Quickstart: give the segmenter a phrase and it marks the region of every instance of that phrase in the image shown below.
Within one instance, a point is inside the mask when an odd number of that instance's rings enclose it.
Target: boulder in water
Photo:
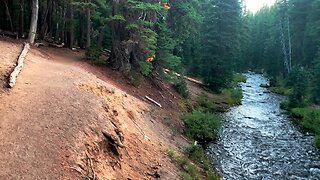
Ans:
[[[269,84],[261,84],[260,87],[267,88],[271,87],[270,86]]]

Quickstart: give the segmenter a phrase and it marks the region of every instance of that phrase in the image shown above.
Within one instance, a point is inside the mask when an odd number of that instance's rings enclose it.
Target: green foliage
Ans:
[[[167,149],[166,151],[167,155],[179,165],[183,170],[182,175],[181,173],[181,178],[184,179],[189,180],[187,179],[196,180],[200,179],[204,176],[203,175],[207,177],[205,178],[211,180],[215,180],[219,179],[219,177],[217,173],[213,170],[209,164],[209,160],[206,157],[202,148],[203,147],[196,145],[198,146],[193,146],[187,147],[185,152],[187,156],[179,155],[171,148]],[[205,174],[202,174],[202,173],[198,167],[203,168],[205,172]],[[193,158],[189,160],[188,156]],[[196,163],[195,164],[190,161],[190,160],[194,160],[192,161]],[[202,159],[194,159],[198,157]],[[203,163],[203,167],[202,166]]]
[[[102,54],[102,50],[96,47],[96,46],[92,46],[88,48],[87,48],[85,52],[85,54],[86,58],[92,62],[93,63],[99,62],[100,60],[100,58]]]
[[[142,75],[147,76],[152,72],[152,63],[144,61],[141,61],[140,64],[140,70],[142,74]]]
[[[192,100],[188,99],[185,99],[181,100],[178,104],[179,107],[182,112],[190,112],[194,111],[194,107],[195,108],[193,103]]]
[[[143,83],[144,79],[143,75],[141,73],[134,70],[132,70],[128,73],[128,77],[130,81],[134,86],[138,87]]]
[[[123,15],[113,15],[115,16],[111,16],[107,19],[110,21],[114,21],[125,22],[126,20]]]
[[[193,112],[185,114],[183,117],[183,120],[185,124],[186,131],[186,135],[190,138],[196,140],[200,142],[206,142],[211,141],[215,139],[217,135],[218,129],[220,126],[220,118],[215,115],[210,113],[206,113],[198,111]]]
[[[302,120],[301,123],[303,126],[304,127],[310,130],[315,133],[316,137],[315,138],[315,143],[318,148],[320,148],[320,109],[315,107],[307,107],[303,108],[295,108],[291,109],[291,112],[293,116]]]
[[[182,78],[178,78],[178,80],[174,83],[174,87],[177,92],[185,98],[189,97],[189,91],[187,87],[186,81]]]
[[[312,102],[317,104],[320,105],[320,48],[319,48],[317,56],[314,62],[315,66],[313,75],[311,81],[311,96]]]
[[[233,64],[236,59],[239,58],[239,42],[238,29],[240,21],[241,8],[238,0],[221,1],[219,0],[212,0],[207,2],[206,7],[204,13],[204,22],[202,26],[203,37],[201,39],[201,43],[202,45],[201,50],[202,54],[201,58],[202,68],[202,75],[206,84],[207,84],[208,88],[216,92],[220,92],[224,88],[228,86],[232,79],[232,74]],[[228,12],[227,14],[224,12]]]
[[[128,0],[128,5],[130,9],[137,11],[137,10],[142,11],[161,11],[162,9],[162,8],[159,3],[152,3],[144,2],[133,0]]]
[[[303,107],[305,104],[305,97],[307,92],[307,88],[309,85],[309,81],[308,83],[309,76],[308,72],[305,69],[301,68],[297,68],[295,69],[294,69],[289,78],[288,85],[292,87],[292,92],[289,96],[289,106],[292,107]]]
[[[234,73],[233,76],[232,80],[233,84],[233,87],[237,85],[237,83],[244,82],[246,82],[247,79],[245,75],[240,73]]]
[[[241,103],[243,96],[242,89],[240,88],[233,88],[229,90],[230,94],[230,99],[228,101],[229,104],[233,105],[237,105],[241,104]]]
[[[216,105],[213,100],[209,98],[208,94],[204,93],[201,93],[201,94],[197,96],[196,101],[196,107],[198,111],[207,112],[211,112],[211,113],[215,112],[217,107],[216,106]]]
[[[193,179],[190,174],[186,172],[182,172],[181,176],[182,180],[193,180]]]
[[[315,137],[315,144],[318,149],[320,149],[320,134],[317,134]]]

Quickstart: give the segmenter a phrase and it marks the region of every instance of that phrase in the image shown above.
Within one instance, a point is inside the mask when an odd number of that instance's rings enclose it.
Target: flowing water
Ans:
[[[266,84],[268,80],[259,74],[247,73],[247,82],[241,84],[243,95],[242,105],[235,107],[226,113],[222,114],[223,120],[223,126],[220,130],[217,142],[208,145],[207,152],[212,159],[216,167],[221,173],[224,179],[294,179],[320,179],[320,154],[313,144],[313,136],[303,131],[297,127],[284,111],[280,109],[279,104],[284,98],[284,97],[271,93],[265,88],[260,87],[260,84]]]

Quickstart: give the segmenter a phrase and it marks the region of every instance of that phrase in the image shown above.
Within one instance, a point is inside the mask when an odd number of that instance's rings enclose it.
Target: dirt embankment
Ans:
[[[118,73],[106,68],[92,66],[80,60],[83,54],[64,49],[36,49],[32,48],[27,55],[24,68],[18,78],[16,86],[12,90],[3,92],[0,98],[0,179],[81,179],[85,178],[110,179],[153,179],[159,177],[163,179],[179,179],[180,171],[165,153],[168,147],[178,148],[186,145],[186,141],[180,136],[173,136],[172,129],[164,125],[164,118],[166,123],[175,126],[179,129],[180,121],[177,107],[178,97],[167,85],[164,91],[160,91],[148,81],[140,89],[130,85]],[[1,84],[10,71],[21,49],[21,45],[0,40],[1,59],[0,66]],[[107,139],[101,132],[106,132],[117,138],[124,145],[120,147],[113,147],[112,139]],[[163,104],[163,108],[156,107],[143,99],[146,94]],[[10,53],[1,53],[5,51]]]
[[[14,42],[2,41],[0,47],[0,91],[0,96],[5,90],[6,85],[7,87],[7,82],[6,82],[8,74],[11,72],[15,65],[17,59],[22,47],[22,44],[17,42]]]

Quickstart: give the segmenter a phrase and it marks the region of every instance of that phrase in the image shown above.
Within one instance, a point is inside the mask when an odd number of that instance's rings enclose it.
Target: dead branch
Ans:
[[[199,85],[204,85],[204,83],[202,81],[194,79],[195,78],[191,78],[187,76],[182,76],[181,74],[174,72],[173,72],[176,76],[181,77],[182,77],[187,80],[191,82],[195,83]],[[171,71],[168,69],[164,69],[165,72],[168,73]]]
[[[55,47],[60,48],[64,47],[65,44],[64,43],[60,44],[51,43],[47,44],[52,47]]]
[[[161,108],[162,108],[162,105],[156,101],[151,98],[147,96],[145,96],[146,99],[152,102]]]
[[[21,70],[22,70],[25,57],[27,54],[30,47],[29,43],[26,43],[17,61],[17,65],[13,71],[10,76],[9,85],[12,89],[13,87],[16,83],[16,79]]]
[[[35,47],[39,47],[44,46],[44,43],[35,43],[34,45]]]

